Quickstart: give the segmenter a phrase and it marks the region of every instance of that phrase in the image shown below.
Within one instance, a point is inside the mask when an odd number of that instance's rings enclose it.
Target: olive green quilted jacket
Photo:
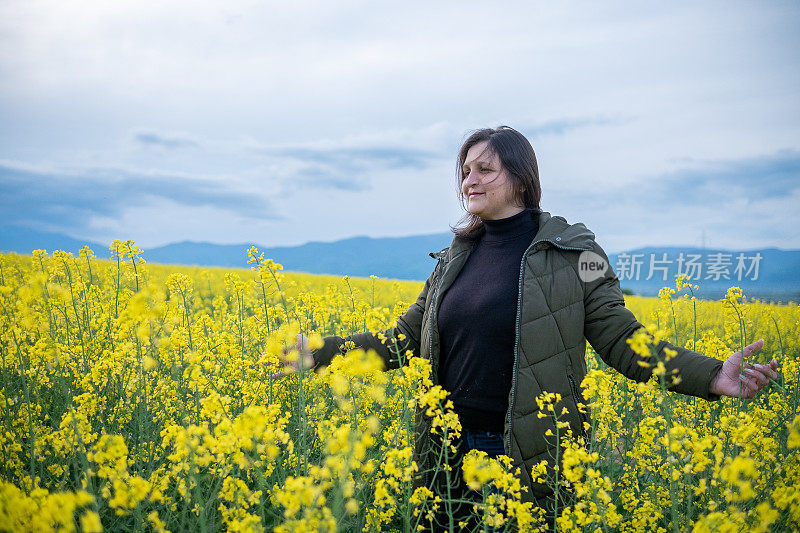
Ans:
[[[505,423],[504,440],[506,453],[520,469],[523,485],[529,487],[525,498],[543,505],[552,492],[545,486],[532,483],[531,466],[543,460],[553,463],[556,440],[545,436],[546,430],[555,428],[552,417],[538,418],[535,398],[544,391],[559,393],[569,413],[566,417],[575,435],[585,435],[583,422],[588,420],[575,406],[581,399],[580,385],[587,371],[585,356],[587,340],[605,362],[630,379],[646,382],[652,371],[637,364],[638,357],[626,342],[627,338],[642,325],[625,306],[618,278],[608,264],[608,257],[595,240],[594,234],[581,223],[570,224],[563,218],[543,211],[539,215],[539,231],[523,255],[520,272],[513,374]],[[385,335],[405,334],[409,348],[418,356],[431,359],[433,382],[437,381],[440,344],[436,315],[443,294],[458,276],[474,245],[456,236],[448,249],[430,255],[439,260],[416,301]],[[667,363],[667,370],[678,368],[681,381],[670,390],[710,400],[720,399],[708,392],[710,383],[723,362],[660,340],[656,349],[672,348],[679,353]],[[376,336],[366,332],[345,337],[326,337],[324,346],[313,353],[317,366],[328,364],[346,340],[352,340],[357,347],[376,350],[384,359],[388,369],[399,367],[397,357]],[[422,472],[417,483],[428,483],[425,473],[432,460],[429,419],[418,413],[415,458]],[[602,276],[590,282],[583,282],[578,273],[578,258],[583,251],[591,251],[603,258],[608,266]]]

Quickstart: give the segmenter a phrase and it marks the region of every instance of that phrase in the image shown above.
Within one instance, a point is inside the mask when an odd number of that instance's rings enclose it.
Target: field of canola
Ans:
[[[321,336],[388,329],[416,298],[422,283],[282,273],[279,265],[250,250],[251,271],[146,265],[134,243],[114,241],[110,260],[98,260],[85,248],[77,258],[66,253],[35,251],[32,256],[0,255],[0,405],[0,531],[412,531],[424,529],[433,508],[452,504],[411,483],[416,467],[411,460],[414,411],[422,408],[448,440],[460,430],[444,393],[430,382],[428,362],[412,356],[404,368],[385,373],[376,354],[353,350],[319,374],[309,371],[272,379],[281,348],[301,331],[318,343]],[[734,289],[720,302],[693,299],[697,287],[680,282],[657,298],[627,297],[627,307],[659,337],[719,359],[762,337],[766,343],[753,362],[779,361],[779,378],[752,400],[705,401],[667,392],[658,370],[647,385],[626,380],[587,349],[590,372],[583,384],[591,405],[591,441],[585,446],[563,434],[559,469],[533,473],[561,488],[556,528],[565,531],[797,531],[800,527],[800,428],[797,375],[800,362],[800,311],[797,306],[750,302]],[[513,464],[470,454],[460,470],[440,475],[462,475],[483,495],[481,528],[540,530],[540,513],[522,500]],[[557,397],[540,397],[541,416],[562,416]]]

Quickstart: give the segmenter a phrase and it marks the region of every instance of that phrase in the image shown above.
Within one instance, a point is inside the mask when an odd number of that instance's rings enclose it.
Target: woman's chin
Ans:
[[[471,202],[467,207],[467,211],[472,214],[479,217],[481,216],[482,210],[475,202]]]

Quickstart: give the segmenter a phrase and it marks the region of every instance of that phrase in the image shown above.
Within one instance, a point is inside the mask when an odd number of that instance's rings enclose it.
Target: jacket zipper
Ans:
[[[433,360],[433,341],[434,323],[436,312],[436,299],[440,283],[441,273],[440,268],[442,259],[441,252],[436,255],[438,259],[435,271],[438,270],[437,274],[434,278],[434,289],[431,301],[430,309],[429,330],[429,360]],[[435,372],[438,369],[431,369]],[[438,367],[438,360],[437,365]]]
[[[521,307],[524,267],[528,253],[533,248],[537,245],[543,242],[547,242],[556,247],[566,250],[571,250],[586,251],[586,248],[572,247],[564,246],[549,239],[541,239],[530,244],[522,255],[518,285],[517,311],[515,329],[514,358],[512,374],[512,381],[508,409],[506,415],[506,423],[507,431],[504,432],[504,450],[506,455],[511,457],[511,436],[513,433],[513,425],[512,414],[516,394],[517,370],[519,355],[520,323]]]
[[[575,381],[574,377],[571,373],[567,376],[569,381],[575,403],[578,410],[580,420],[581,428],[581,433],[584,438],[584,445],[588,450],[589,444],[589,437],[584,424],[587,420],[586,414],[581,411],[578,405],[579,398],[582,399],[582,394],[580,397],[578,394],[578,390]],[[587,408],[584,403],[584,409]]]
[[[436,253],[431,252],[431,257],[437,257],[438,261],[434,271],[436,274],[434,277],[434,286],[433,295],[429,309],[430,316],[429,323],[429,351],[428,356],[430,361],[433,362],[433,340],[434,322],[436,310],[436,298],[438,291],[441,274],[440,268],[442,260],[442,252]],[[424,466],[423,464],[424,472],[425,487],[430,486],[431,482],[430,475],[430,465],[426,464]],[[439,371],[432,368],[432,373],[434,374]]]

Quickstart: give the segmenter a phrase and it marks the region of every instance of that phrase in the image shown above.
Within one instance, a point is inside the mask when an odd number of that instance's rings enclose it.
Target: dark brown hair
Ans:
[[[514,192],[513,202],[537,213],[540,212],[541,190],[537,160],[532,146],[525,136],[513,128],[501,125],[495,129],[489,128],[480,129],[471,133],[461,146],[458,157],[457,176],[456,182],[459,199],[466,213],[455,227],[450,227],[457,237],[472,240],[479,238],[485,230],[482,219],[468,211],[461,187],[462,180],[464,179],[463,168],[468,152],[474,145],[487,141],[489,150],[497,155],[512,184]]]

